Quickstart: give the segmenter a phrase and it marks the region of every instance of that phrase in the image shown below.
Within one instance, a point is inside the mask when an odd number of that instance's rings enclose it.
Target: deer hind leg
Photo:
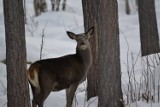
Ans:
[[[38,93],[38,90],[31,84],[30,84],[32,91],[33,96],[32,103],[32,107],[37,107],[38,104],[36,100],[36,93]]]
[[[38,103],[38,93],[40,93],[40,91],[33,86],[31,85],[33,97],[32,102],[32,107],[37,107]]]
[[[66,92],[67,102],[66,107],[71,107],[72,106],[73,98],[74,98],[75,92],[78,86],[78,84],[72,84],[67,90],[66,88]]]
[[[43,107],[43,104],[45,100],[48,96],[52,90],[53,89],[52,85],[45,83],[40,83],[40,89],[39,89],[32,87],[33,97],[32,103],[32,107],[37,107],[38,104],[38,107]],[[46,81],[49,83],[50,82],[51,84],[51,81]],[[44,81],[43,79],[42,81]]]
[[[43,104],[45,100],[48,96],[50,93],[52,89],[50,87],[50,90],[45,88],[43,88],[39,91],[36,90],[33,94],[32,107],[37,107],[38,104],[38,107],[43,107]]]

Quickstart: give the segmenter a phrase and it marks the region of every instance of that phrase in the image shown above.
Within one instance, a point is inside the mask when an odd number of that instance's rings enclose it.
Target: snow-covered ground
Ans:
[[[67,0],[67,7],[65,12],[62,11],[58,12],[52,12],[51,9],[50,0],[47,0],[48,8],[48,12],[41,14],[41,16],[35,18],[34,15],[33,4],[33,0],[26,0],[27,16],[26,35],[27,57],[27,62],[34,62],[40,58],[40,52],[41,38],[44,30],[45,37],[44,42],[43,54],[42,58],[48,58],[61,56],[66,54],[75,53],[75,47],[76,43],[68,38],[66,31],[72,31],[76,33],[80,33],[84,31],[83,23],[83,19],[82,6],[81,0]],[[135,78],[137,82],[140,82],[140,78],[142,77],[143,66],[140,51],[139,23],[137,11],[135,6],[133,0],[131,0],[130,4],[131,8],[131,15],[125,15],[125,0],[118,0],[119,10],[119,14],[120,36],[121,62],[122,80],[122,84],[125,102],[126,100],[126,95],[128,91],[125,91],[127,86],[128,81],[128,77],[126,65],[128,64],[129,71],[132,71],[133,67],[133,63],[136,62],[134,65]],[[85,90],[86,84],[85,82],[78,87],[76,97],[73,104],[77,107],[97,107],[97,97],[93,98],[88,102],[86,102],[86,98],[85,96],[86,92],[81,90]],[[6,65],[0,62],[0,107],[7,107],[6,103],[7,103],[7,95],[6,89],[7,85],[6,78]],[[52,107],[53,105],[56,107],[65,107],[66,100],[65,95],[65,90],[51,93],[45,102],[45,107]],[[5,60],[5,39],[3,7],[3,0],[0,0],[0,61]],[[139,101],[126,106],[129,107],[160,107],[160,103],[147,103],[144,101]],[[160,0],[156,0],[156,9],[158,26],[159,32],[160,30]],[[159,68],[156,68],[155,73],[157,76],[160,75]],[[31,96],[32,98],[32,93]],[[127,62],[128,59],[128,63]]]

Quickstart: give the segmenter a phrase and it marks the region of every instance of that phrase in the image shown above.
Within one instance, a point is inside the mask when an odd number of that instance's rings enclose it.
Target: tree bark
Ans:
[[[98,1],[94,0],[82,0],[83,11],[84,15],[84,22],[85,30],[87,31],[90,27],[94,26],[95,28],[94,34],[91,40],[90,39],[92,53],[93,61],[92,65],[89,72],[87,76],[87,99],[89,100],[91,97],[98,96],[98,82],[99,78],[98,80],[99,70],[99,63],[97,62],[99,57],[98,54],[98,37],[97,32],[96,28],[97,30],[96,12],[97,14],[96,3]]]
[[[97,29],[99,37],[99,53],[101,54],[99,58],[99,62],[101,66],[100,68],[99,81],[99,100],[98,107],[123,107],[123,102],[121,86],[121,80],[120,61],[120,55],[119,40],[119,36],[118,17],[118,7],[117,0],[101,0],[101,2],[97,5],[100,5],[99,8],[98,16],[102,16],[98,19],[98,25]]]
[[[28,81],[26,69],[26,56],[25,37],[24,13],[23,6],[23,0],[3,0],[4,6],[4,17],[5,25],[6,43],[6,55],[7,73],[7,97],[8,101],[7,106],[10,107],[30,107],[29,94]]]
[[[123,100],[121,86],[121,80],[120,61],[120,57],[119,38],[118,17],[118,9],[117,0],[82,0],[83,5],[84,21],[85,29],[88,29],[88,27],[94,25],[96,29],[96,31],[94,37],[93,37],[91,42],[93,54],[93,64],[91,70],[88,75],[88,92],[87,90],[88,96],[89,94],[88,99],[98,94],[99,100],[98,107],[123,107]]]
[[[159,39],[157,26],[157,22],[155,10],[155,4],[154,0],[138,0],[138,4],[139,10],[138,8],[139,13],[139,17],[140,29],[140,34],[141,44],[141,48],[142,56],[143,56],[156,53],[160,52],[159,43]]]

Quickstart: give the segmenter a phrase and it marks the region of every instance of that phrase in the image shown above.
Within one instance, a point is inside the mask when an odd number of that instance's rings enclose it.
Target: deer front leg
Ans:
[[[75,92],[78,86],[78,84],[72,84],[67,90],[66,88],[66,92],[67,102],[66,107],[72,107],[73,97],[74,99]]]

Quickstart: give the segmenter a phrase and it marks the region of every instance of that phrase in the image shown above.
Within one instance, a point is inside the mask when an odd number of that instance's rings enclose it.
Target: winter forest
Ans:
[[[160,0],[0,0],[0,107],[160,107],[160,41],[159,37],[160,27]]]

